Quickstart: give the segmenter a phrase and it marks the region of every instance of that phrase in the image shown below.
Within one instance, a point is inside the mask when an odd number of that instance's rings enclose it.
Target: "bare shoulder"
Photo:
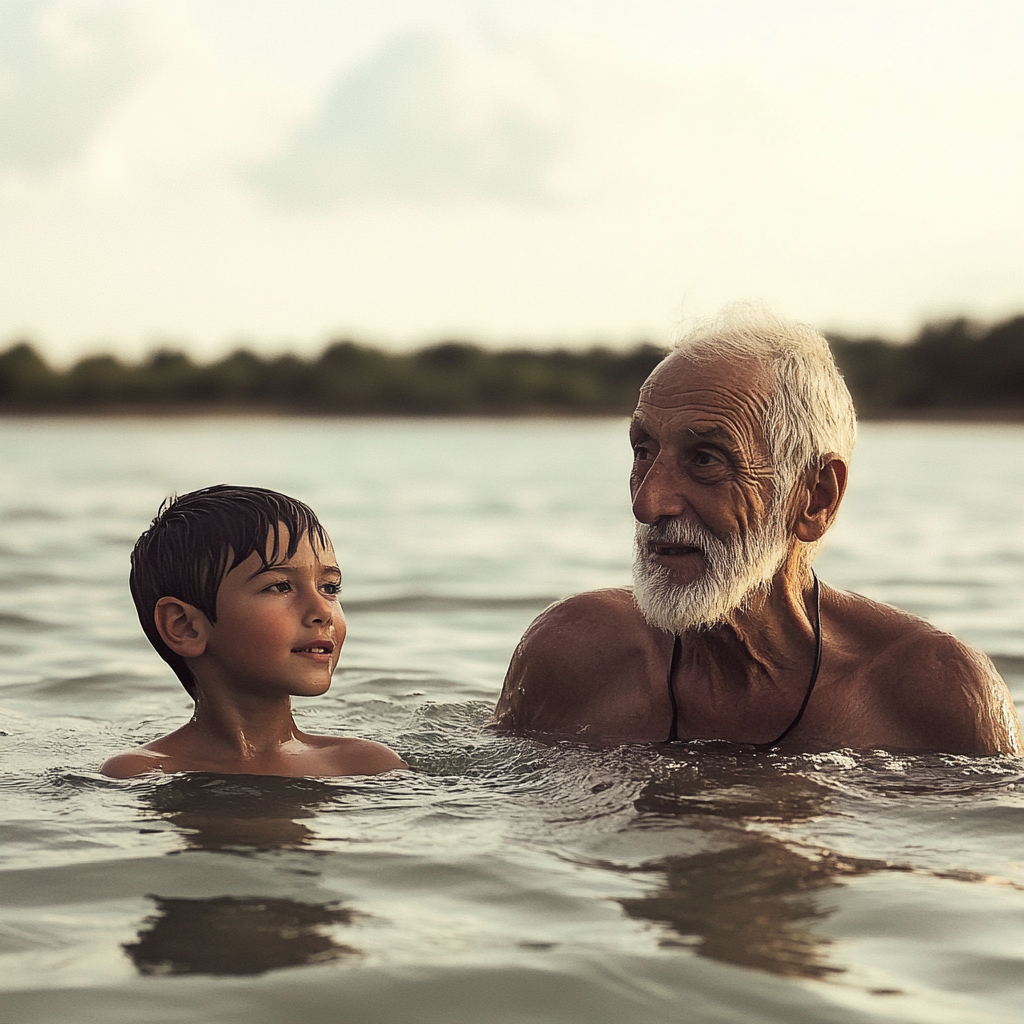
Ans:
[[[127,779],[154,772],[164,773],[168,770],[165,766],[166,759],[164,755],[154,750],[144,747],[136,750],[116,755],[105,761],[100,769],[101,774],[111,778],[120,779]]]
[[[317,736],[310,738],[324,755],[332,775],[370,775],[379,774],[398,769],[408,769],[408,765],[398,754],[382,743],[358,738]]]
[[[937,682],[956,680],[978,686],[990,685],[993,681],[1002,682],[990,660],[985,655],[919,617],[901,609],[872,600],[861,595],[828,588],[828,606],[823,606],[823,616],[837,628],[844,645],[853,645],[860,659],[897,678]]]
[[[153,772],[169,774],[192,769],[189,742],[190,725],[187,725],[154,740],[133,751],[117,755],[107,760],[101,767],[101,773],[113,778],[129,778]]]
[[[914,717],[920,728],[932,741],[931,746],[951,752],[976,753],[1019,753],[1021,748],[1018,722],[1013,702],[1005,683],[988,657],[951,635],[926,624],[894,647],[890,667],[891,676],[898,684],[891,689],[892,706],[900,713]]]
[[[988,656],[914,615],[896,608],[829,588],[829,610],[822,615],[831,618],[851,666],[850,674],[862,678],[875,703],[886,710],[892,721],[922,749],[969,753],[1019,752],[1020,738],[1014,705],[1006,686]]]
[[[666,659],[670,641],[650,628],[639,613],[629,589],[619,588],[580,593],[550,606],[530,625],[513,655],[495,713],[493,725],[506,731],[575,735],[589,724],[596,728],[603,714],[618,709],[653,675],[661,673],[660,661]]]
[[[594,666],[607,664],[609,658],[617,660],[625,659],[624,641],[629,648],[641,644],[648,630],[633,600],[631,591],[622,588],[586,592],[572,596],[550,606],[538,616],[528,628],[514,653],[510,670],[563,674],[569,670],[573,676]]]
[[[583,642],[603,634],[610,627],[623,626],[627,628],[643,621],[630,590],[626,588],[609,588],[576,594],[551,605],[536,618],[524,634],[523,643],[535,646],[563,641]]]

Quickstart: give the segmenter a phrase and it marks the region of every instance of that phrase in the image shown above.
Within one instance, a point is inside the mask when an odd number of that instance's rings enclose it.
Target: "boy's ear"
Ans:
[[[172,651],[184,658],[194,658],[204,654],[206,647],[209,622],[204,613],[190,604],[173,597],[162,597],[157,601],[154,611],[154,622],[162,639]]]
[[[831,453],[823,457],[821,467],[809,472],[802,486],[798,488],[798,507],[794,531],[797,538],[805,542],[815,542],[823,536],[831,524],[837,512],[846,488],[848,466],[840,456]]]

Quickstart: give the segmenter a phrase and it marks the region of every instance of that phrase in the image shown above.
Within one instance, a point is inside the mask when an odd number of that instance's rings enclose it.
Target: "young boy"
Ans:
[[[192,719],[179,729],[136,750],[109,758],[100,771],[111,777],[126,778],[154,771],[169,773],[192,771],[289,776],[334,776],[374,774],[408,766],[384,745],[362,739],[306,735],[296,727],[291,713],[290,695],[315,696],[327,692],[347,630],[339,599],[341,575],[330,540],[312,511],[303,503],[263,488],[217,485],[168,500],[136,544],[131,557],[130,587],[144,632],[196,702]]]

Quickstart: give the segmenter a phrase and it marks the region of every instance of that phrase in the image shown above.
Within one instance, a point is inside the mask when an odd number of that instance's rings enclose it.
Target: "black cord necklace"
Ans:
[[[822,657],[822,637],[820,595],[820,582],[812,569],[814,585],[815,623],[814,621],[815,655],[811,676],[798,712],[787,728],[773,741],[762,743],[752,743],[747,745],[762,749],[768,749],[779,745],[796,727],[802,719],[818,678]],[[669,742],[678,741],[678,705],[673,684],[674,675],[680,659],[682,650],[681,636],[676,635],[673,648],[668,679],[668,691],[672,712],[670,732],[668,738]]]

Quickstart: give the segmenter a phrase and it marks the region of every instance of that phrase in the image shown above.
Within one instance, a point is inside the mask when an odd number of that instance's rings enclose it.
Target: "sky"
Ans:
[[[669,342],[686,324],[734,301],[756,301],[827,330],[907,338],[925,321],[963,314],[989,321],[1024,311],[1024,8],[1018,0],[671,0],[473,0],[274,0],[0,0],[0,345],[26,337],[57,364],[100,350],[135,359],[158,345],[174,345],[206,360],[244,344],[261,352],[312,352],[342,336],[400,350],[450,338],[502,347]]]

